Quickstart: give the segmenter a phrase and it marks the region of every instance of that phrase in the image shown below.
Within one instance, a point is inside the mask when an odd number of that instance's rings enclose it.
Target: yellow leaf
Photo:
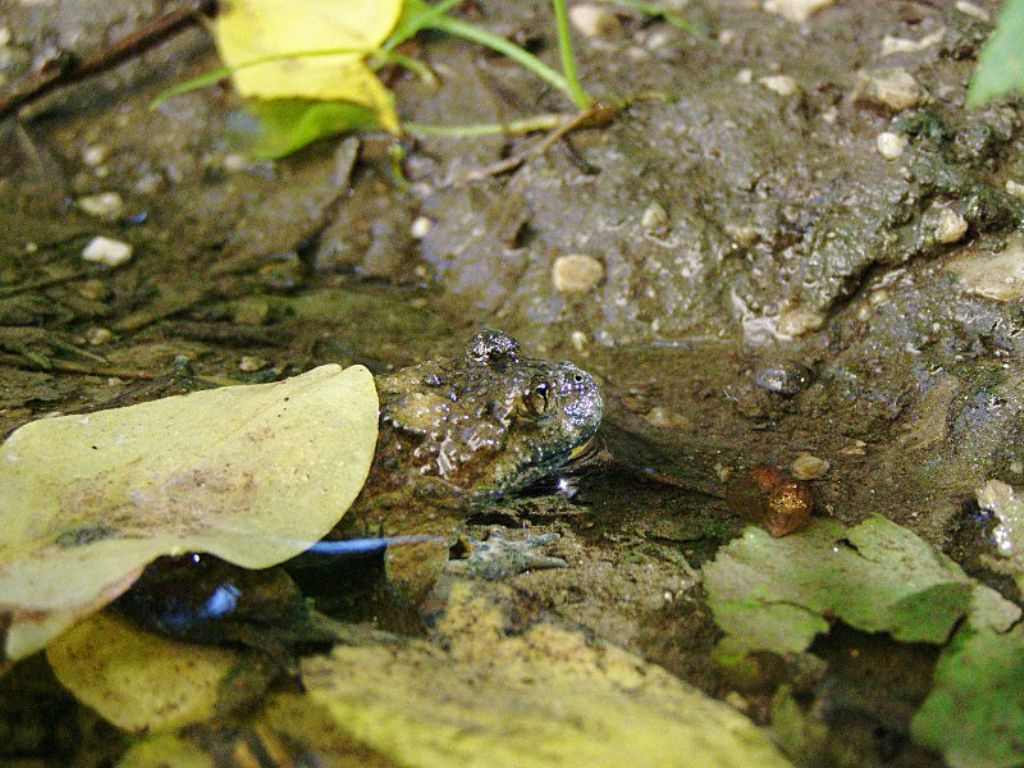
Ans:
[[[78,625],[50,646],[46,655],[58,680],[80,700],[119,728],[131,731],[167,732],[194,723],[203,722],[215,714],[220,686],[240,661],[238,652],[223,648],[178,642],[145,632],[117,616],[99,614]]]
[[[401,9],[400,0],[231,0],[216,18],[213,29],[222,60],[230,67],[244,66],[233,74],[235,85],[241,94],[262,99],[299,98],[345,101],[373,108],[385,130],[398,131],[398,123],[391,94],[364,63],[365,56],[387,38],[397,22]],[[243,66],[256,60],[309,52],[319,52],[351,48],[352,53],[304,56]]]
[[[326,365],[279,383],[226,387],[88,414],[40,420],[16,430],[0,448],[0,629],[0,657],[19,658],[39,649],[79,619],[106,605],[130,587],[146,564],[159,556],[205,551],[247,568],[265,568],[294,556],[332,529],[359,492],[372,462],[377,433],[377,398],[372,376],[366,368]]]
[[[302,659],[302,679],[311,700],[325,708],[338,728],[406,768],[549,768],[553,766],[660,768],[683,766],[690,768],[792,768],[763,731],[734,710],[671,676],[668,672],[610,644],[591,641],[579,633],[542,622],[516,634],[506,631],[508,621],[487,597],[474,597],[466,582],[456,582],[449,595],[447,613],[438,626],[444,642],[410,641],[397,648],[383,646],[335,647],[330,655]]]

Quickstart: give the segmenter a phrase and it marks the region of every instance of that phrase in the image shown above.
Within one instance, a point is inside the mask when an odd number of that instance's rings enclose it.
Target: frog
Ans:
[[[374,377],[380,401],[378,438],[374,458],[364,487],[332,538],[377,535],[393,541],[421,537],[432,539],[433,559],[412,547],[388,548],[385,567],[392,582],[409,581],[398,575],[398,562],[433,561],[427,570],[435,570],[446,561],[450,540],[468,514],[521,491],[591,452],[604,409],[600,388],[592,375],[571,362],[554,362],[524,355],[517,340],[504,332],[485,330],[475,335],[458,355],[435,359]],[[536,552],[537,541],[527,540],[516,554],[503,536],[495,536],[493,544],[463,537],[465,549],[489,560],[507,552],[522,568],[554,566],[558,561]]]
[[[314,561],[321,556],[384,550],[385,576],[393,594],[409,606],[421,603],[443,573],[498,580],[525,570],[565,566],[562,560],[539,551],[557,538],[557,534],[511,538],[498,529],[482,541],[462,534],[463,523],[473,513],[521,491],[574,461],[584,461],[590,454],[605,406],[595,377],[570,362],[553,362],[524,355],[517,340],[505,333],[486,330],[474,336],[460,353],[374,376],[379,398],[378,435],[374,458],[362,490],[337,527],[311,549]],[[245,622],[257,616],[262,634],[267,632],[261,597],[241,616],[233,603],[224,611],[221,584],[245,584],[245,593],[271,594],[292,613],[298,593],[275,581],[267,581],[224,562],[211,562],[208,556],[191,555],[149,570],[139,584],[119,600],[119,608],[160,632],[202,641],[212,625],[212,637],[224,636],[224,619]],[[448,562],[453,547],[467,556]],[[243,627],[244,641],[250,643],[253,634]],[[191,584],[182,597],[181,583]]]

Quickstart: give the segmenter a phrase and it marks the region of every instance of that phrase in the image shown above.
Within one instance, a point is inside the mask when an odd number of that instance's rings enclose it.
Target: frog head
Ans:
[[[598,385],[591,375],[570,362],[554,362],[523,356],[515,339],[503,333],[486,330],[473,338],[461,356],[425,363],[381,378],[378,383],[382,399],[382,421],[411,439],[406,452],[407,463],[421,475],[439,477],[470,500],[485,501],[515,492],[558,470],[593,437],[601,421],[603,405]]]

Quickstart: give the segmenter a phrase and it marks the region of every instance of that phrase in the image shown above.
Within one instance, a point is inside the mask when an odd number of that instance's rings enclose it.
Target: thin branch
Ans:
[[[611,121],[620,109],[616,106],[604,105],[594,105],[569,118],[543,138],[518,153],[493,164],[467,172],[457,183],[461,185],[500,175],[514,171],[533,156],[543,154],[560,139],[579,128],[599,126]]]
[[[41,70],[24,78],[9,91],[0,96],[0,119],[6,118],[22,107],[63,86],[78,82],[107,71],[161,44],[183,30],[199,22],[199,15],[211,15],[216,12],[217,0],[190,0],[184,6],[150,22],[104,49],[80,59],[72,54],[65,55]]]

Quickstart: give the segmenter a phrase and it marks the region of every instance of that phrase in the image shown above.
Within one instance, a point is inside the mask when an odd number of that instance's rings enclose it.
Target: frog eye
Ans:
[[[534,416],[541,416],[546,412],[549,406],[549,385],[545,382],[533,383],[530,388],[522,397],[522,402],[524,407],[528,413]]]

